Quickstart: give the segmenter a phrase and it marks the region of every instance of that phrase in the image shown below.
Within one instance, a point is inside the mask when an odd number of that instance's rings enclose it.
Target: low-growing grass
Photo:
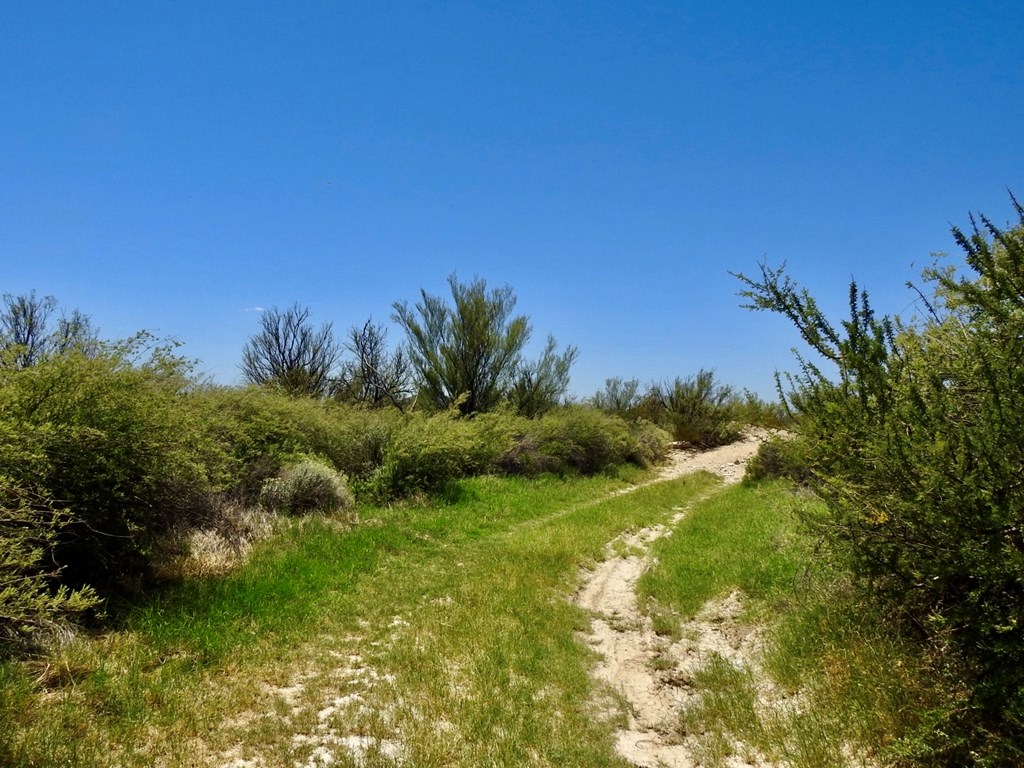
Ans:
[[[639,585],[640,596],[656,597],[658,601],[688,615],[694,615],[707,600],[724,596],[736,588],[755,600],[764,600],[784,589],[791,589],[809,551],[805,540],[797,533],[793,511],[794,499],[775,488],[760,491],[734,486],[715,494],[683,518],[674,534],[657,542],[654,553],[660,565],[644,574]]]
[[[840,578],[806,566],[813,544],[799,531],[798,508],[814,502],[775,482],[708,492],[716,482],[706,474],[609,495],[628,484],[621,476],[565,479],[476,477],[450,484],[441,497],[385,507],[361,507],[357,526],[330,516],[281,519],[276,535],[256,544],[245,566],[221,578],[192,578],[123,614],[106,636],[54,638],[50,650],[32,662],[0,662],[0,764],[23,766],[100,766],[291,765],[388,766],[626,765],[613,750],[614,728],[625,721],[621,703],[605,698],[588,674],[593,655],[579,639],[589,617],[566,599],[579,582],[580,568],[598,560],[616,535],[666,521],[680,506],[689,509],[673,534],[655,543],[656,564],[640,585],[659,635],[679,635],[680,623],[707,602],[740,589],[749,620],[765,625],[760,662],[745,670],[715,659],[693,677],[699,701],[682,715],[678,736],[698,734],[698,755],[706,766],[720,765],[739,748],[741,757],[767,756],[795,767],[847,765],[853,756],[883,761],[915,751],[912,734],[930,700],[923,665],[883,628],[881,619],[857,605]],[[763,702],[766,679],[779,698]],[[659,656],[651,664],[668,670],[672,658]]]
[[[264,765],[312,765],[328,750],[339,765],[392,765],[398,752],[409,765],[623,765],[613,753],[611,723],[593,715],[588,652],[575,635],[587,625],[583,613],[564,600],[578,580],[579,565],[599,558],[605,544],[623,530],[656,523],[713,481],[703,477],[652,486],[628,495],[608,497],[627,484],[617,476],[580,479],[478,477],[452,485],[443,499],[359,510],[360,523],[353,528],[329,517],[284,520],[277,535],[256,545],[245,566],[223,578],[188,580],[118,618],[117,629],[100,638],[65,640],[33,664],[6,662],[0,665],[0,764],[35,766],[172,766],[221,764],[260,756]]]
[[[692,679],[699,698],[681,715],[680,734],[696,734],[697,757],[709,766],[718,766],[739,751],[740,758],[764,757],[797,768],[831,768],[844,765],[883,765],[913,752],[922,719],[938,699],[926,665],[873,608],[865,605],[843,579],[812,559],[814,544],[800,524],[801,508],[820,503],[780,482],[729,487],[690,510],[671,536],[657,541],[654,548],[657,565],[640,580],[640,592],[662,633],[674,632],[681,620],[693,617],[708,600],[719,599],[738,589],[743,596],[743,622],[763,626],[763,641],[749,667],[739,667],[716,655]]]

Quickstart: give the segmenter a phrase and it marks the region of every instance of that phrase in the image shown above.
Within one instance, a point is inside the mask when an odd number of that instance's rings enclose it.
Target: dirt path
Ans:
[[[742,666],[756,643],[756,633],[743,632],[735,622],[741,611],[739,595],[708,603],[697,617],[683,625],[682,640],[674,643],[653,633],[651,619],[640,612],[635,591],[637,581],[650,564],[648,552],[652,542],[671,531],[687,511],[681,507],[666,526],[656,526],[623,536],[608,545],[608,558],[587,574],[575,602],[595,614],[587,641],[603,657],[592,674],[626,699],[629,725],[617,734],[616,747],[619,754],[636,766],[687,768],[696,765],[690,744],[677,738],[679,712],[695,694],[687,684],[696,669],[714,653]],[[751,431],[738,443],[703,452],[677,450],[656,483],[701,470],[716,473],[728,484],[741,480],[746,463],[754,454],[767,433]],[[736,765],[765,765],[756,761],[737,759]]]
[[[256,728],[282,728],[287,735],[285,743],[268,742],[265,754],[253,754],[239,745],[203,756],[200,760],[218,768],[264,768],[286,764],[301,768],[323,768],[343,760],[357,764],[409,764],[411,750],[392,721],[395,711],[394,676],[374,665],[372,646],[397,642],[410,625],[397,614],[388,626],[386,637],[370,641],[359,632],[341,637],[323,637],[323,642],[296,650],[295,657],[305,660],[295,668],[285,668],[262,684],[252,709],[222,723],[226,731],[244,733]],[[669,675],[678,683],[712,651],[731,659],[748,648],[729,634],[741,607],[735,597],[712,607],[683,630],[698,641],[683,640],[673,645],[651,632],[650,621],[639,613],[634,588],[648,563],[644,553],[620,558],[611,554],[588,577],[576,600],[595,613],[591,641],[605,659],[594,674],[624,696],[631,710],[629,729],[618,733],[618,751],[636,766],[692,766],[687,745],[670,743],[678,711],[690,695],[685,686],[670,684]],[[732,445],[706,452],[677,450],[653,484],[703,469],[719,475],[729,482],[737,482],[764,435],[756,434]],[[668,532],[686,511],[681,508],[667,526],[656,526],[621,538],[627,551],[645,553],[651,542]],[[513,526],[507,535],[514,536],[526,526],[542,525],[579,510],[575,507]],[[676,659],[670,671],[656,672],[650,662],[657,656]],[[390,704],[380,708],[373,704],[375,691],[383,691]],[[438,738],[448,738],[451,724],[444,720]],[[620,492],[634,492],[641,484]]]

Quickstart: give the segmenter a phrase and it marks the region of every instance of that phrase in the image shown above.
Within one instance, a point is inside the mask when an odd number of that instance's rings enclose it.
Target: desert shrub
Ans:
[[[471,420],[460,418],[452,410],[432,415],[411,414],[394,434],[384,453],[383,461],[370,482],[371,493],[382,499],[406,496],[414,492],[439,490],[457,478],[478,473],[487,466],[482,454],[477,432]]]
[[[627,457],[627,461],[642,467],[650,466],[664,459],[668,454],[672,438],[670,434],[660,427],[643,419],[637,419],[626,423],[631,437],[634,442],[634,446]]]
[[[261,388],[212,388],[195,393],[192,399],[233,460],[235,490],[244,499],[255,500],[265,480],[275,476],[293,456],[304,454],[323,456],[348,477],[358,480],[365,480],[383,463],[385,449],[403,418],[397,412],[386,409],[363,409],[328,401],[291,396]]]
[[[78,351],[49,358],[22,370],[0,370],[0,414],[12,429],[3,439],[14,443],[22,453],[36,456],[34,463],[11,457],[13,451],[0,452],[0,469],[21,487],[52,499],[71,516],[58,535],[52,554],[65,583],[75,586],[89,584],[102,589],[130,586],[146,568],[153,539],[181,521],[200,520],[209,513],[211,496],[226,480],[226,457],[183,403],[189,382],[186,365],[163,347],[145,354],[145,337],[86,356]]]
[[[811,486],[827,501],[827,512],[815,522],[825,541],[841,561],[849,563],[867,593],[899,608],[907,628],[925,641],[944,674],[954,674],[971,691],[967,699],[935,712],[919,742],[928,747],[921,759],[936,765],[1014,765],[1024,763],[1024,485],[1020,480],[1024,459],[1024,253],[1024,210],[1017,204],[1018,228],[1005,232],[983,217],[968,235],[954,229],[972,275],[934,268],[924,274],[933,295],[919,294],[927,314],[911,325],[873,313],[867,294],[850,285],[850,318],[837,328],[825,318],[810,295],[793,284],[783,271],[761,266],[761,280],[746,280],[753,307],[785,313],[811,348],[836,367],[834,380],[803,358],[789,398],[805,441]]]
[[[660,460],[667,454],[671,438],[669,434],[657,426],[643,420],[627,421],[589,406],[569,406],[554,411],[541,418],[522,422],[522,430],[508,449],[497,459],[496,468],[505,474],[526,475],[573,472],[584,474],[594,474],[625,463],[647,466]]]
[[[758,426],[773,429],[784,429],[792,421],[783,403],[766,401],[753,392],[745,389],[741,395],[734,395],[730,404],[733,418],[738,424]]]
[[[96,606],[99,599],[90,587],[73,590],[58,584],[59,570],[53,565],[52,556],[58,535],[71,519],[68,513],[57,508],[51,500],[20,487],[9,477],[0,474],[0,643],[8,643],[25,638],[40,628],[52,625]]]
[[[633,437],[624,421],[589,407],[570,406],[551,413],[530,423],[524,439],[536,446],[537,454],[543,458],[536,463],[545,471],[571,471],[583,474],[594,474],[605,470],[614,465],[625,463],[639,448],[639,443]]]
[[[619,377],[606,378],[604,389],[597,391],[589,400],[589,404],[605,412],[624,417],[631,416],[639,405],[642,399],[640,388],[640,383],[638,379],[625,379]]]
[[[261,501],[268,509],[292,514],[317,513],[331,514],[351,509],[354,505],[354,498],[348,487],[347,478],[323,460],[313,457],[304,457],[284,469],[278,477],[270,478],[265,481],[260,495]]]
[[[676,441],[702,448],[708,448],[729,443],[739,438],[742,424],[737,420],[735,405],[736,399],[732,388],[715,382],[713,371],[701,369],[697,374],[683,378],[676,378],[673,382],[653,385],[632,409],[634,415],[652,422],[671,433]]]
[[[744,480],[755,481],[770,479],[788,479],[800,485],[808,485],[811,480],[810,460],[806,443],[799,439],[787,439],[780,437],[773,437],[760,445],[757,452],[747,464]]]

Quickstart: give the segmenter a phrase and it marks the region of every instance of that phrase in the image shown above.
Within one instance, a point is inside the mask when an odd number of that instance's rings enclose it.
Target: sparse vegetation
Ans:
[[[262,311],[260,317],[260,331],[252,336],[243,350],[241,367],[245,380],[253,384],[277,387],[288,394],[320,397],[329,394],[341,354],[341,348],[334,336],[331,322],[326,322],[316,329],[310,321],[310,310],[296,303],[283,310],[275,307]]]

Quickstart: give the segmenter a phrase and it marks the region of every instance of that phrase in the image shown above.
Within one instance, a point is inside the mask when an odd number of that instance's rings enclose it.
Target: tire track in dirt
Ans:
[[[689,740],[677,738],[679,711],[697,695],[687,683],[695,671],[715,654],[739,665],[747,664],[757,642],[756,633],[741,631],[736,622],[742,609],[739,596],[734,593],[724,600],[709,602],[697,617],[683,625],[683,639],[675,643],[654,633],[650,618],[640,612],[636,595],[636,583],[650,565],[649,547],[655,540],[669,533],[686,513],[688,507],[677,508],[669,524],[655,526],[616,538],[607,548],[608,558],[587,574],[575,598],[576,604],[595,614],[586,641],[603,659],[591,670],[594,677],[621,695],[627,704],[628,724],[616,734],[617,753],[636,766],[687,768],[697,765]],[[729,484],[742,479],[746,464],[769,434],[762,430],[748,432],[740,442],[703,452],[674,450],[671,461],[654,482],[660,482],[698,471],[711,471]],[[769,766],[764,762],[736,759],[736,765]],[[708,492],[689,503],[694,505],[715,491]],[[660,660],[659,668],[671,664],[670,669],[655,670],[655,660]]]

